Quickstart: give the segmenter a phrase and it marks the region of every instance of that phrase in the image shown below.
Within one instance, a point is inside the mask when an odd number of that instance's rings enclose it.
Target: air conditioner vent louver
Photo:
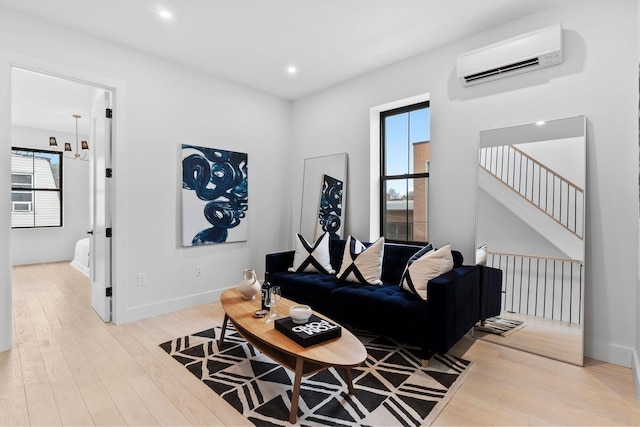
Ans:
[[[459,55],[457,59],[457,74],[463,86],[468,86],[495,80],[522,73],[561,64],[563,61],[562,26],[558,24],[518,36]]]
[[[465,81],[469,82],[478,80],[501,74],[511,72],[525,68],[531,67],[538,66],[540,62],[538,58],[535,58],[519,62],[505,66],[499,67],[489,70],[464,77]]]

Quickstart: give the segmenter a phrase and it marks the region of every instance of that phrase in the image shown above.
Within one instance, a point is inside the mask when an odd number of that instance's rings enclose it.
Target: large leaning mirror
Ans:
[[[347,179],[347,153],[330,155],[307,158],[304,162],[304,169],[300,228],[300,234],[309,240],[315,240],[326,231],[334,237],[344,238],[345,202]]]
[[[474,327],[474,337],[579,365],[583,364],[584,295],[585,285],[585,238],[586,120],[584,116],[568,118],[491,130],[481,131],[479,152],[476,242],[488,266],[502,270],[502,296],[500,316],[489,320],[483,327]]]

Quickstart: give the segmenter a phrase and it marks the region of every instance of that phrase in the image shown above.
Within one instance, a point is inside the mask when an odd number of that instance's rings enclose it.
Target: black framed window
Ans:
[[[428,199],[430,152],[430,112],[429,101],[420,103],[380,113],[381,139],[381,189],[381,211],[380,220],[382,236],[389,242],[408,243],[428,243]]]
[[[58,227],[62,226],[62,153],[58,152],[16,147],[12,147],[11,154],[11,195],[12,217],[12,228]]]

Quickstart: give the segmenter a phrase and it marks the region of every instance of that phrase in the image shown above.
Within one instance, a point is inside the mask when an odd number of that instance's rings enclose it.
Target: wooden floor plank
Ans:
[[[55,398],[49,382],[44,362],[41,355],[40,348],[40,343],[37,342],[23,343],[19,348],[20,357],[22,365],[26,403],[28,410],[31,425],[60,425],[61,422]]]
[[[0,394],[18,389],[23,389],[24,379],[23,381],[21,361],[19,356],[19,352],[7,351],[3,352],[0,352]]]
[[[30,425],[25,392],[24,388],[15,388],[4,392],[0,392],[0,426],[26,426]]]
[[[160,343],[221,324],[223,313],[218,302],[123,325],[104,324],[90,306],[90,286],[86,277],[63,262],[12,268],[13,298],[13,349],[0,354],[0,425],[198,425],[235,426],[252,424],[226,402],[159,347]],[[452,349],[451,353],[475,362],[474,369],[435,421],[433,425],[640,425],[640,405],[636,397],[630,369],[588,359],[582,368],[475,339],[468,334]]]

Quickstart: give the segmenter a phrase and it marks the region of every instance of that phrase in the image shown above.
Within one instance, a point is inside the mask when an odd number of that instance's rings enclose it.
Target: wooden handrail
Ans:
[[[497,180],[523,199],[532,206],[542,212],[547,216],[569,232],[571,233],[581,240],[583,240],[583,236],[582,236],[575,231],[570,228],[562,222],[550,214],[544,209],[538,205],[511,186],[509,185],[501,179]],[[478,166],[483,169],[493,176],[498,177],[482,165]]]
[[[550,260],[562,262],[570,262],[579,264],[584,266],[584,261],[582,260],[567,258],[560,258],[554,257],[533,255],[521,254],[508,253],[500,252],[487,251],[487,255],[497,255],[511,257],[516,257],[537,259]]]
[[[568,218],[566,225],[561,218],[556,218],[554,214],[554,208],[550,213],[547,205],[543,208],[539,199],[537,204],[533,196],[527,197],[527,188],[523,194],[519,189],[514,188],[515,184],[516,174],[512,176],[514,182],[510,185],[509,180],[510,175],[507,176],[505,181],[503,176],[497,174],[497,165],[495,173],[489,168],[483,165],[482,157],[480,157],[479,166],[496,179],[531,205],[539,210],[569,232],[581,240],[584,240],[582,234],[578,233],[577,224],[577,216],[573,218],[576,223],[574,222],[575,230],[569,227]],[[525,160],[525,162],[531,162],[533,166],[538,165],[541,175],[543,169],[546,173],[551,175],[552,182],[556,182],[555,179],[559,180],[561,188],[563,183],[567,183],[567,192],[571,188],[575,189],[576,198],[579,193],[584,203],[584,190],[552,169],[528,155],[513,145],[508,145],[506,155],[508,160],[510,157],[508,151],[511,150],[520,154]],[[485,150],[500,147],[486,147],[480,150]],[[505,155],[503,150],[503,160]],[[507,160],[508,164],[511,161]]]
[[[540,162],[527,154],[513,145],[509,145],[509,147],[516,151],[542,168],[550,172],[555,176],[565,182],[569,184],[581,193],[584,194],[584,190],[579,186],[575,184],[546,165]]]

